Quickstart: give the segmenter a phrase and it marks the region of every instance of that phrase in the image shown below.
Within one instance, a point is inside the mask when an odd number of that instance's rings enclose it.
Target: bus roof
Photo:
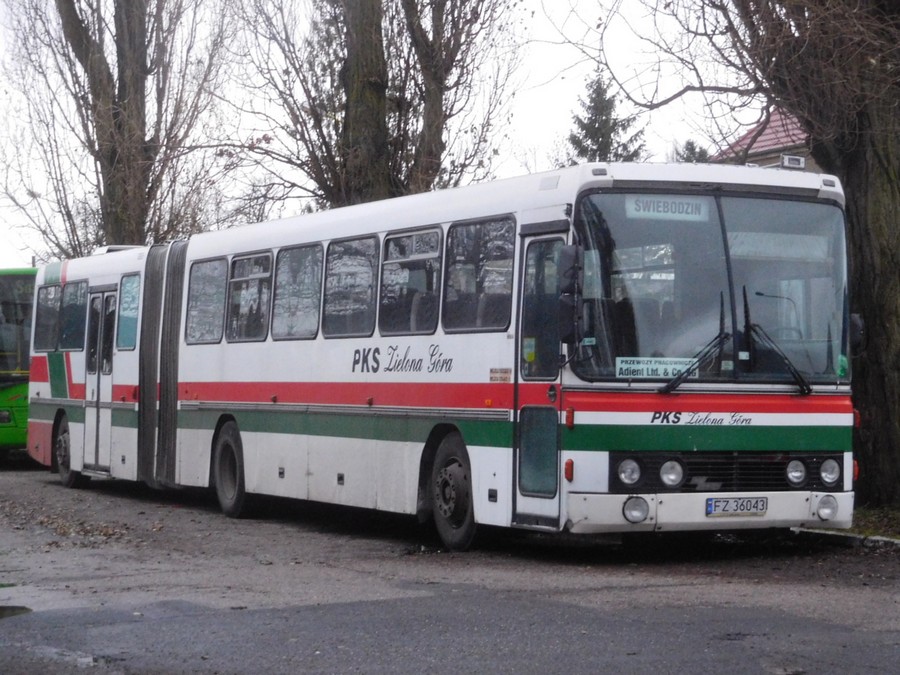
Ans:
[[[487,217],[515,212],[520,225],[566,218],[567,208],[581,191],[592,188],[647,187],[702,189],[733,189],[742,191],[793,194],[832,200],[843,206],[844,199],[839,180],[833,176],[790,170],[733,165],[672,163],[593,163],[522,176],[345,207],[193,235],[190,257],[195,259],[225,250],[252,250],[254,240],[259,248],[277,247],[306,240],[298,231],[302,227],[310,241],[351,237],[384,230],[397,230]]]

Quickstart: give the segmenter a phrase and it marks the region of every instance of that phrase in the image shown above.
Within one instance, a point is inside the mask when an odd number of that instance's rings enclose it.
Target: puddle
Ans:
[[[32,611],[30,608],[22,606],[0,606],[0,619],[8,618],[14,616],[29,613]]]

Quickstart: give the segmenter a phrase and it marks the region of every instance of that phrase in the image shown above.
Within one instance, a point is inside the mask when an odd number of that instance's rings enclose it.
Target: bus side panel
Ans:
[[[512,451],[508,448],[481,446],[468,446],[467,451],[470,459],[475,520],[480,524],[510,527],[512,511]]]
[[[384,443],[336,437],[319,436],[315,438],[309,453],[309,499],[323,502],[368,508],[376,508],[376,492],[377,483],[375,479],[378,469],[378,458],[374,448]]]
[[[44,420],[30,419],[28,423],[28,435],[27,448],[29,456],[36,461],[45,466],[51,466],[52,462],[53,442],[53,420]]]
[[[310,436],[279,433],[242,433],[242,440],[245,450],[246,483],[248,490],[275,496],[300,499],[308,499],[308,450],[310,443]]]
[[[176,483],[181,486],[200,487],[208,487],[211,467],[211,450],[214,439],[212,428],[184,428],[183,423],[184,413],[179,413],[179,428],[177,432],[177,452]]]
[[[138,443],[137,412],[134,406],[129,409],[123,406],[113,409],[113,421],[111,435],[110,475],[113,477],[126,480],[136,481],[138,476]]]

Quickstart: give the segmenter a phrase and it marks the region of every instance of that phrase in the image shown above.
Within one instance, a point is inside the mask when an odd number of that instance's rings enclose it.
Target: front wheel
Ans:
[[[217,496],[222,512],[228,517],[239,518],[246,514],[246,502],[247,498],[244,479],[244,469],[241,438],[236,422],[228,421],[220,430],[215,443],[213,455],[213,474]]]
[[[443,439],[436,452],[431,481],[435,525],[441,539],[448,550],[455,551],[466,551],[471,545],[476,533],[471,483],[471,472],[469,458],[461,436],[457,433],[451,433]]]
[[[71,469],[71,448],[69,427],[67,419],[64,415],[60,420],[54,440],[54,459],[60,478],[61,484],[68,488],[81,488],[86,486],[90,479],[80,472]]]

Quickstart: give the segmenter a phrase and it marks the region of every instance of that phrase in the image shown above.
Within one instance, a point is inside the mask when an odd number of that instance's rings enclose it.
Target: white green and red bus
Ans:
[[[185,241],[116,251],[48,265],[37,272],[30,394],[29,452],[74,487],[97,475],[161,486],[211,486],[227,516],[242,516],[252,495],[273,495],[433,518],[447,548],[466,549],[480,525],[582,533],[757,529],[802,526],[850,527],[854,498],[844,197],[836,177],[733,165],[593,164],[196,235]]]

